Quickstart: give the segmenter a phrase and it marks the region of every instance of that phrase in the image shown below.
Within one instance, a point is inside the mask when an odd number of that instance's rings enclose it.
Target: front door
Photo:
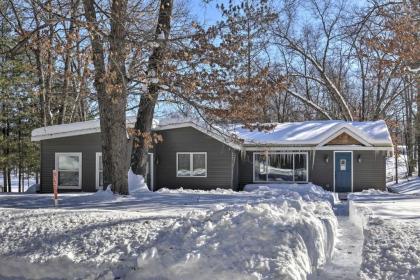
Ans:
[[[335,152],[335,192],[352,192],[352,152]]]

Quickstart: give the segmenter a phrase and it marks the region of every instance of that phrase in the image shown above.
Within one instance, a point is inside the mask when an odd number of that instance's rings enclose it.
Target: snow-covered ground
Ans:
[[[395,157],[390,157],[386,159],[386,181],[389,182],[395,181],[396,176],[395,163]],[[407,178],[408,172],[408,162],[407,155],[400,155],[398,158],[398,178],[402,179],[403,178]]]
[[[408,178],[408,180],[403,180],[401,183],[397,184],[389,184],[387,187],[390,191],[394,193],[407,194],[420,195],[420,178],[418,177],[411,177],[413,178]]]
[[[0,278],[5,279],[38,279],[42,278],[65,279],[113,279],[117,277],[124,279],[304,279],[330,260],[336,240],[337,220],[331,207],[332,195],[313,185],[289,185],[281,187],[249,186],[246,192],[235,192],[227,190],[205,191],[169,190],[153,193],[140,190],[127,197],[115,196],[106,190],[93,194],[61,194],[59,205],[56,209],[49,194],[0,194]]]
[[[356,193],[349,196],[350,202],[350,218],[354,225],[363,229],[364,239],[363,251],[362,256],[363,260],[360,270],[360,279],[420,279],[420,197],[415,195],[390,193],[370,190],[359,193]]]
[[[28,180],[26,173],[24,178],[25,178],[23,186],[25,191],[31,186],[35,184],[35,179],[32,175]],[[15,176],[17,175],[13,173],[11,177],[12,188],[12,192],[18,192],[18,181],[19,183],[18,176]],[[3,175],[4,174],[0,173],[0,185],[3,186]],[[1,193],[1,189],[0,191]]]

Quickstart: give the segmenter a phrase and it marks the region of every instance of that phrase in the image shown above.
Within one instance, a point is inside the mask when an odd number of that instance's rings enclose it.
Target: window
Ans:
[[[207,153],[203,152],[197,152],[195,153],[177,153],[177,177],[207,177]]]
[[[82,158],[82,153],[55,153],[55,168],[58,172],[58,187],[64,189],[81,188]]]
[[[270,153],[254,153],[254,158],[253,162],[254,168],[254,182],[260,182],[266,181],[269,182],[308,182],[308,153],[280,152],[272,152]]]
[[[96,152],[96,189],[102,189],[103,187],[103,166],[102,157],[102,153],[98,152],[97,154]]]

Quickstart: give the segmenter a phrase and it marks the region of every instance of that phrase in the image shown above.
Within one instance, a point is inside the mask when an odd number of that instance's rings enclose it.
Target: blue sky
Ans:
[[[189,3],[190,8],[192,13],[197,19],[200,23],[204,23],[208,25],[210,25],[214,23],[219,19],[220,19],[220,13],[218,9],[216,8],[216,4],[221,3],[227,3],[227,1],[219,0],[212,0],[206,1],[210,3],[206,4],[204,0],[190,0]]]

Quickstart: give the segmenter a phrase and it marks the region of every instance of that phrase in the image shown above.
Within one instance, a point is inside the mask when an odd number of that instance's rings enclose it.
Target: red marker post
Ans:
[[[53,170],[53,191],[54,205],[57,206],[58,204],[58,172],[57,170]]]

